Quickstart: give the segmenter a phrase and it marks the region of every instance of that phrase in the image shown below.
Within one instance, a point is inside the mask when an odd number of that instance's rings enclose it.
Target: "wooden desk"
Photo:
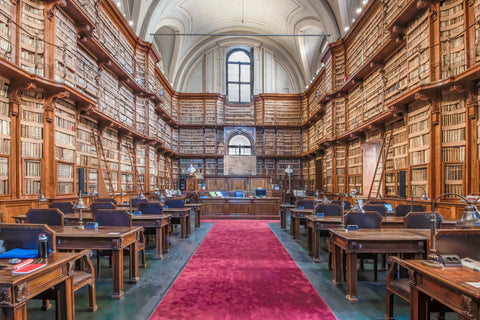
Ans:
[[[362,253],[415,253],[417,258],[421,258],[425,252],[427,236],[420,234],[407,231],[403,229],[363,229],[356,231],[342,231],[330,229],[331,236],[330,240],[333,247],[333,284],[341,284],[343,281],[342,249],[346,253],[347,299],[352,302],[358,302],[357,285],[357,254]]]
[[[138,226],[146,228],[156,228],[156,258],[163,259],[163,252],[169,252],[168,241],[168,233],[170,226],[170,215],[145,214],[143,215],[132,215],[132,222],[134,226]],[[64,222],[65,226],[78,226],[79,220],[79,214],[77,213],[64,215]],[[81,215],[84,223],[93,221],[93,216],[91,212],[86,212]],[[16,223],[28,223],[26,215],[19,215],[13,217]]]
[[[207,219],[270,219],[272,220],[279,219],[278,214],[279,210],[280,198],[270,197],[261,198],[237,197],[219,197],[217,198],[202,198],[202,215]]]
[[[8,264],[8,259],[1,259],[0,264],[9,266],[0,270],[0,305],[4,314],[3,319],[27,319],[27,301],[46,290],[54,287],[57,292],[56,315],[56,319],[75,319],[73,272],[75,261],[85,255],[91,252],[86,250],[81,252],[56,252],[49,255],[46,266],[36,271],[27,274],[17,275],[12,275],[13,266]]]
[[[194,210],[194,225],[196,229],[200,227],[201,215],[201,210],[202,204],[200,203],[185,203],[185,207],[186,207],[190,208]]]
[[[139,282],[138,244],[138,240],[143,229],[142,227],[118,227],[120,226],[108,227],[102,226],[97,229],[79,229],[73,226],[68,226],[63,228],[51,226],[56,232],[57,249],[75,250],[82,249],[107,250],[112,250],[112,256],[113,290],[112,299],[119,299],[124,296],[123,285],[123,249],[129,247],[130,249],[130,263],[129,267],[130,273],[130,282],[135,283]]]
[[[299,231],[300,221],[306,221],[305,217],[313,214],[315,209],[304,209],[292,208],[291,211],[290,233],[290,234],[295,241],[299,241]]]
[[[341,218],[338,216],[328,216],[321,218],[314,215],[309,215],[305,217],[307,226],[307,254],[311,255],[314,262],[320,262],[320,241],[321,231],[326,231],[332,228],[339,228],[341,224]]]
[[[291,212],[291,209],[296,207],[295,206],[294,204],[281,204],[280,207],[280,217],[281,227],[282,229],[286,229],[286,216],[287,212]]]
[[[446,267],[442,270],[429,267],[423,265],[421,260],[403,260],[408,270],[410,287],[410,319],[415,320],[419,320],[428,319],[427,314],[429,297],[433,298],[461,315],[462,319],[469,319],[471,320],[480,319],[480,288],[476,288],[465,282],[480,282],[480,272],[476,272],[463,267]]]
[[[156,232],[155,234],[156,244],[156,252],[155,257],[158,259],[163,259],[163,252],[168,252],[169,248],[168,240],[168,236],[171,216],[164,214],[143,214],[141,215],[134,215],[132,220],[133,226],[139,226],[145,228],[154,228]]]
[[[173,218],[179,218],[181,227],[181,239],[185,239],[189,237],[191,231],[190,220],[190,214],[189,212],[191,208],[187,207],[183,207],[185,208],[164,208],[163,211],[164,213],[170,215],[172,219]]]

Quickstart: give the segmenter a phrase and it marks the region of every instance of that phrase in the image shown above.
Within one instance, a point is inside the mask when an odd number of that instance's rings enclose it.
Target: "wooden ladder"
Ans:
[[[98,171],[98,179],[99,197],[108,197],[109,193],[106,188],[104,173],[105,171],[106,173],[111,193],[114,194],[114,189],[112,179],[111,171],[108,167],[108,164],[100,135],[98,129],[92,128],[92,133],[93,141],[95,145],[97,155]],[[104,166],[102,166],[102,161],[103,163]]]
[[[143,188],[143,184],[140,183],[140,180],[136,161],[136,157],[134,157],[134,148],[132,144],[128,143],[126,144],[132,170],[133,174],[133,181],[135,188],[136,193],[139,194],[144,192]]]
[[[370,188],[367,199],[369,200],[373,197],[377,197],[379,193],[382,183],[385,169],[386,161],[389,150],[391,143],[393,130],[388,132],[386,132],[383,141],[374,172],[372,183],[370,186]]]

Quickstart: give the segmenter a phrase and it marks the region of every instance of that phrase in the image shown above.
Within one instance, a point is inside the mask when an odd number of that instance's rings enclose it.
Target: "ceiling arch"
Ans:
[[[344,13],[345,8],[353,12],[355,7],[367,0],[201,0],[120,0],[120,7],[136,32],[142,38],[155,44],[162,58],[160,68],[175,89],[179,91],[182,81],[189,72],[187,68],[193,68],[199,57],[225,39],[221,37],[205,36],[174,36],[170,34],[213,34],[242,33],[242,37],[237,39],[238,45],[240,41],[259,41],[266,47],[285,59],[284,64],[288,73],[294,80],[298,89],[303,90],[308,85],[319,69],[319,56],[326,43],[335,41],[341,37],[352,16],[351,12]],[[324,34],[329,36],[323,37],[259,37],[254,34],[280,34],[313,35]],[[154,36],[155,33],[171,35]]]

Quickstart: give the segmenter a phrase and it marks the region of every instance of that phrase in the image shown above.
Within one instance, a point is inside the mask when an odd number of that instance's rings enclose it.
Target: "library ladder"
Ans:
[[[143,186],[140,182],[138,170],[136,160],[134,156],[134,148],[132,144],[128,143],[127,142],[128,153],[131,166],[133,173],[133,182],[136,189],[136,194],[144,193]]]
[[[372,183],[371,183],[369,191],[367,200],[369,200],[373,197],[376,198],[380,193],[383,178],[385,169],[387,155],[391,144],[392,136],[393,131],[389,131],[385,133],[385,134],[381,148],[376,165]]]
[[[92,135],[95,146],[97,156],[98,170],[98,185],[99,197],[108,197],[108,192],[106,188],[105,182],[104,173],[105,172],[107,176],[110,189],[110,192],[114,193],[114,187],[113,187],[111,171],[108,167],[108,164],[102,142],[100,134],[98,130],[92,127]]]

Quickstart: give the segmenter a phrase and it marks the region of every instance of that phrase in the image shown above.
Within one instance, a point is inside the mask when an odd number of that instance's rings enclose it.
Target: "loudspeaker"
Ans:
[[[81,167],[77,168],[78,186],[78,192],[83,195],[84,195],[86,190],[85,189],[86,182],[85,177],[85,168],[79,168]]]
[[[408,173],[404,170],[400,171],[398,171],[397,176],[398,185],[397,189],[397,193],[399,198],[406,198],[406,173]]]

